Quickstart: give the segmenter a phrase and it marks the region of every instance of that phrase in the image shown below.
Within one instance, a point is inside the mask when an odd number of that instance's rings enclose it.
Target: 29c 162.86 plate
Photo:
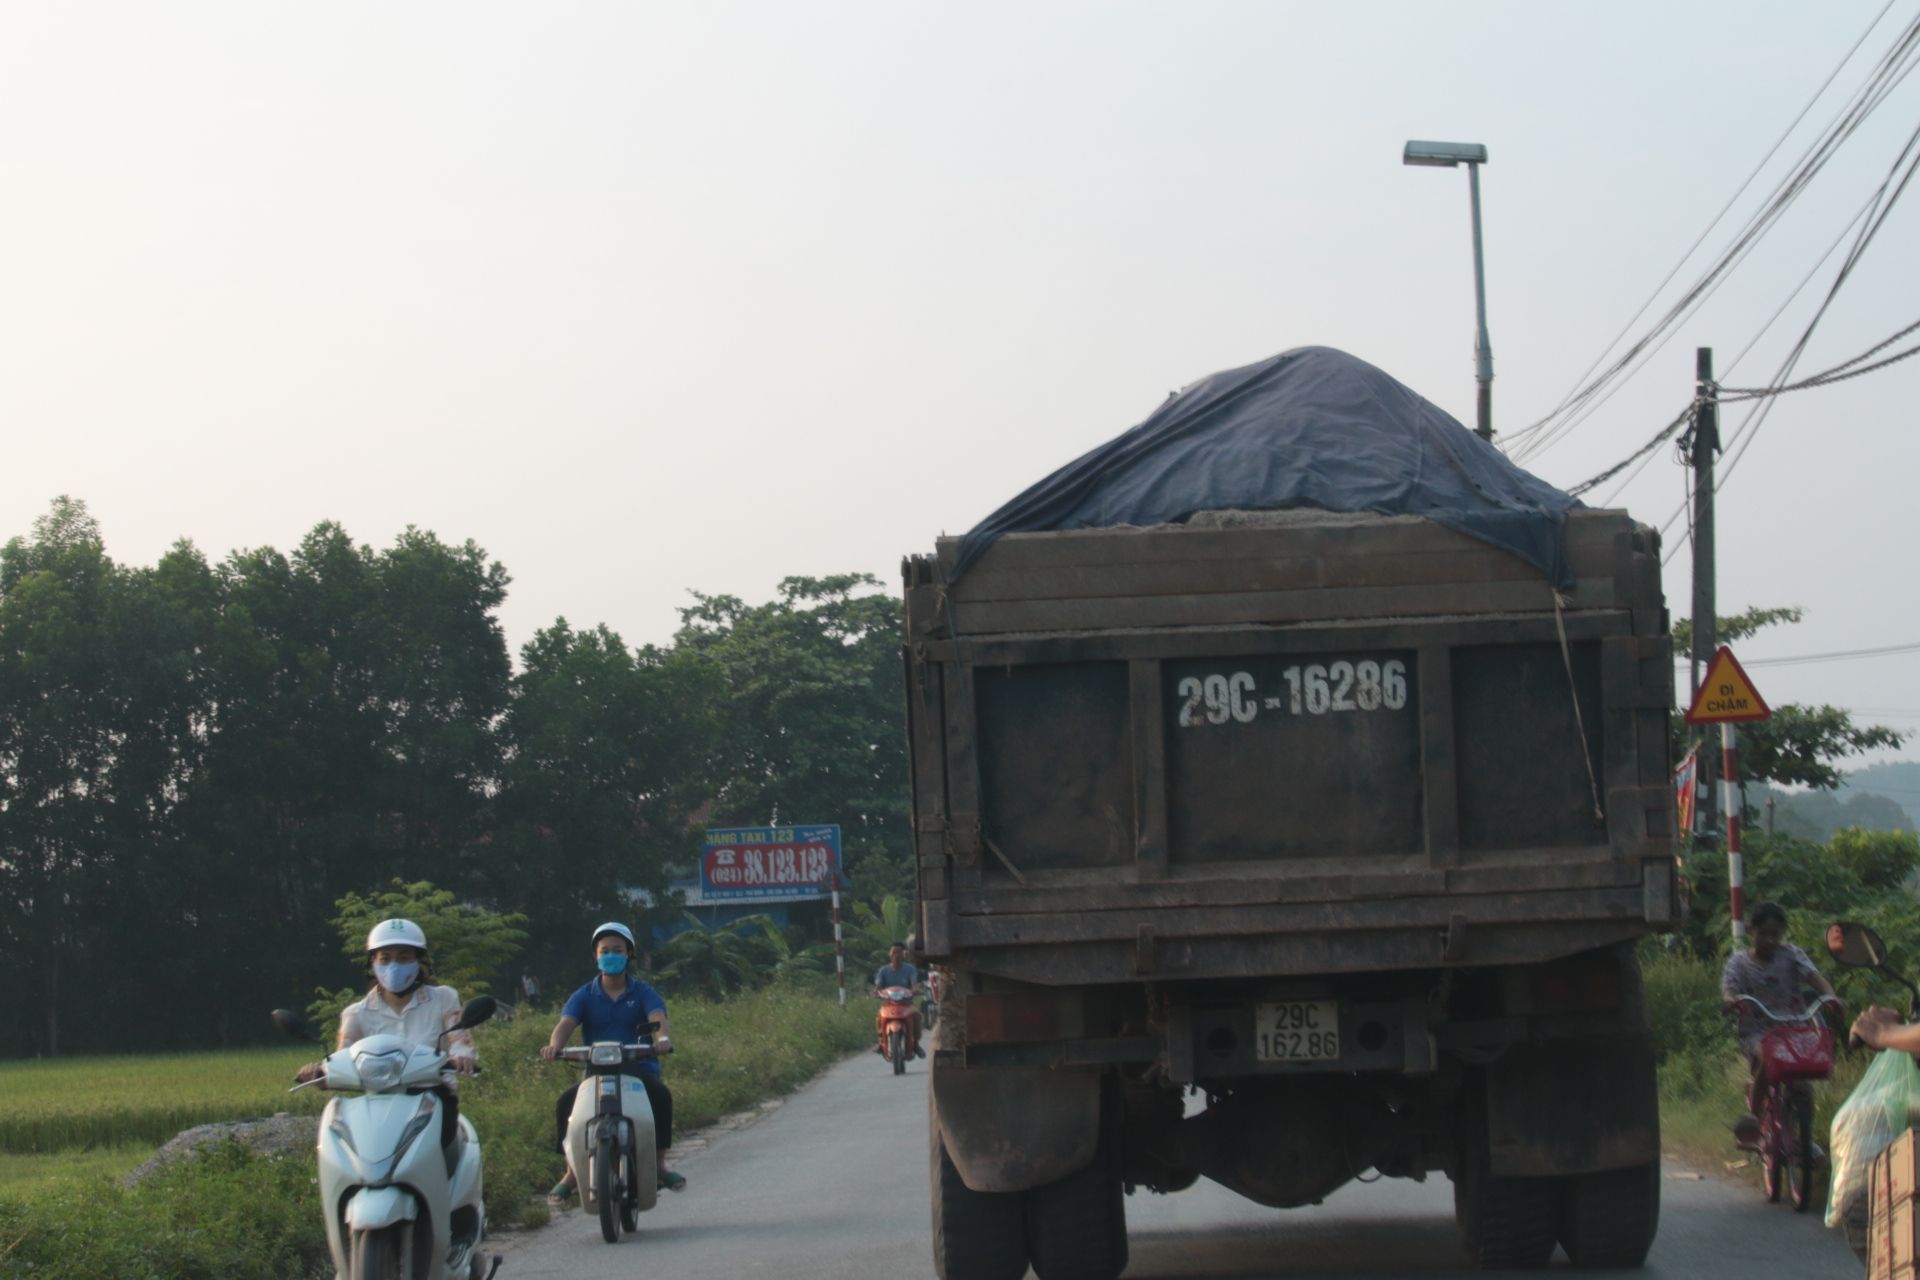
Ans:
[[[1340,1057],[1338,1001],[1284,1001],[1258,1004],[1255,1008],[1255,1060],[1262,1062],[1296,1062],[1333,1060]]]

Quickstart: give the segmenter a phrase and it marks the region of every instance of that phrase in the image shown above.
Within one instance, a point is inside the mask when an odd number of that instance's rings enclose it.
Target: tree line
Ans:
[[[911,885],[897,602],[866,575],[787,579],[769,602],[696,594],[670,646],[631,646],[603,625],[581,630],[560,618],[523,645],[516,670],[497,617],[511,578],[478,547],[410,527],[384,549],[355,543],[338,524],[320,523],[293,550],[242,549],[217,562],[182,540],[150,567],[116,564],[84,502],[64,497],[0,551],[0,973],[0,1056],[201,1047],[260,1039],[266,1010],[342,984],[335,904],[400,880],[429,882],[491,910],[525,917],[525,963],[550,974],[580,968],[585,928],[598,919],[635,917],[626,891],[643,889],[668,914],[667,879],[693,865],[706,822],[839,822],[854,890],[876,902]]]

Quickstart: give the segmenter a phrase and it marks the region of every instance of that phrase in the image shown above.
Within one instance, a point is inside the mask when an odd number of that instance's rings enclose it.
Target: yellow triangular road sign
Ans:
[[[1763,721],[1771,717],[1771,711],[1727,646],[1721,646],[1714,655],[1685,719],[1689,724]]]

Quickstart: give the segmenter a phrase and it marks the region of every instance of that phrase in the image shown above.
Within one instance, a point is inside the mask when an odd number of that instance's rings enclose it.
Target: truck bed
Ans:
[[[1560,599],[1531,565],[1423,519],[1302,513],[1221,514],[1180,526],[1007,535],[951,585],[955,540],[905,564],[907,674],[922,951],[981,973],[1046,984],[1276,976],[1545,960],[1636,936],[1678,917],[1667,730],[1673,679],[1656,535],[1618,511],[1578,511],[1567,520],[1573,588]]]

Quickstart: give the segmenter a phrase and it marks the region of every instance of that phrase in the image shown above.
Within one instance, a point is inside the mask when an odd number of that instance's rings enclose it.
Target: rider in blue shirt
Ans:
[[[587,1044],[608,1041],[633,1044],[641,1034],[651,1034],[656,1053],[671,1053],[667,1007],[657,991],[629,973],[634,952],[634,937],[626,925],[610,922],[596,927],[591,939],[599,974],[570,995],[541,1056],[551,1061],[579,1027]],[[654,1112],[659,1186],[676,1192],[685,1188],[686,1177],[668,1168],[665,1152],[671,1146],[672,1096],[661,1077],[661,1067],[656,1057],[634,1064]],[[557,1145],[562,1149],[579,1083],[562,1093],[556,1104]],[[575,1190],[571,1168],[549,1194],[562,1201]]]

